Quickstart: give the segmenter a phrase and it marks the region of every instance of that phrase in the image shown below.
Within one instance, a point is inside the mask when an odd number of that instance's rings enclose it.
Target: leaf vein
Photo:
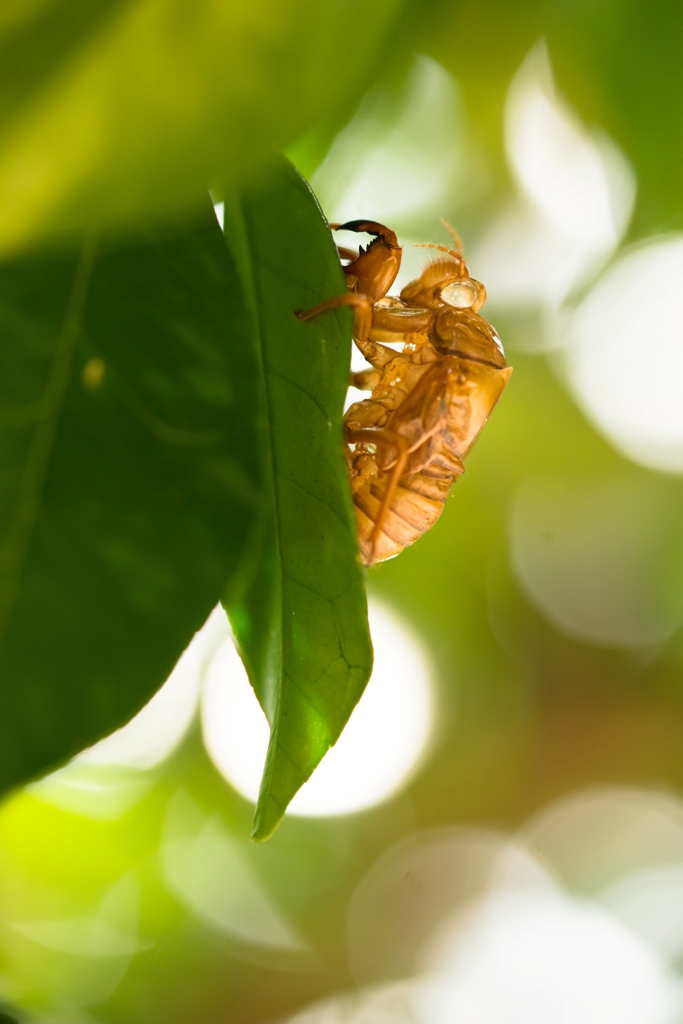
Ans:
[[[41,408],[20,481],[16,500],[0,552],[0,648],[3,642],[19,589],[23,565],[30,545],[32,533],[40,511],[42,491],[57,430],[60,413],[68,383],[73,353],[81,329],[87,292],[95,259],[95,236],[88,236],[84,242],[76,271],[61,330],[56,340],[51,368],[41,402]]]

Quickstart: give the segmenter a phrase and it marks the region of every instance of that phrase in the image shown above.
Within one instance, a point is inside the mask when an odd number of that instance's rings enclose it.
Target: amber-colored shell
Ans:
[[[386,296],[400,268],[401,251],[394,231],[375,221],[356,220],[332,228],[369,233],[375,237],[366,250],[340,249],[348,291],[298,315],[304,321],[343,305],[351,306],[354,316],[354,341],[373,369],[352,375],[353,383],[373,394],[348,408],[344,421],[344,438],[362,562],[369,566],[396,555],[430,529],[440,515],[452,484],[464,471],[463,461],[503,391],[512,371],[506,365],[502,346],[494,329],[478,312],[486,300],[486,288],[469,275],[458,236],[449,226],[456,248],[427,244],[442,253],[395,297]],[[384,342],[403,342],[402,352],[396,352]]]
[[[411,452],[390,504],[382,516],[379,531],[375,532],[392,471],[383,467],[381,450],[364,443],[348,450],[349,473],[362,559],[367,566],[395,556],[432,527],[441,514],[451,486],[464,471],[463,460],[482,428],[504,389],[512,370],[454,356],[441,357],[430,363],[418,365],[412,360],[417,356],[424,358],[424,346],[432,347],[424,335],[417,339],[418,349],[399,354],[387,367],[371,398],[352,406],[347,413],[347,425],[388,427],[418,443]]]

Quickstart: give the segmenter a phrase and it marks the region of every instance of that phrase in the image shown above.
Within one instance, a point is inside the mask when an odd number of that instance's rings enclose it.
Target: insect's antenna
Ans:
[[[458,251],[433,243],[413,243],[417,247],[428,247],[446,253],[457,261],[459,265],[459,274],[462,276],[467,276],[468,272],[462,253],[459,240],[456,236],[459,248]]]
[[[455,251],[444,246],[433,243],[414,243],[414,247],[426,247],[435,249],[446,253],[461,261],[463,260],[462,253],[461,251]]]
[[[461,239],[456,231],[445,218],[441,218],[441,222],[447,229],[454,241],[457,251],[461,258],[463,257],[463,252]]]

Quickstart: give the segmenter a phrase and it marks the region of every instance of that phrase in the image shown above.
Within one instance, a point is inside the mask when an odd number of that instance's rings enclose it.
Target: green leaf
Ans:
[[[0,15],[0,195],[4,212],[0,224],[0,250],[5,252],[56,234],[70,234],[92,226],[134,226],[141,217],[196,204],[214,179],[251,168],[267,154],[293,142],[321,117],[339,124],[347,117],[369,83],[400,0],[253,0],[234,2],[218,0],[90,0],[84,4],[60,0],[5,0]]]
[[[271,726],[271,738],[255,818],[254,839],[266,839],[278,825],[290,800],[338,738],[369,678],[372,660],[365,597],[341,435],[341,419],[350,366],[351,320],[348,309],[332,312],[303,325],[293,313],[345,291],[344,277],[327,225],[307,184],[283,159],[240,199],[226,204],[226,235],[241,268],[256,320],[265,384],[271,469],[270,509],[264,524],[264,553],[257,575],[239,594],[230,594],[225,600],[253,687]]]
[[[148,235],[109,251],[87,238],[78,254],[47,254],[0,265],[0,762],[0,789],[21,782],[60,762],[127,721],[157,689],[221,595],[228,577],[240,567],[252,526],[260,513],[257,400],[260,383],[250,324],[236,272],[209,202],[200,217],[172,236]]]

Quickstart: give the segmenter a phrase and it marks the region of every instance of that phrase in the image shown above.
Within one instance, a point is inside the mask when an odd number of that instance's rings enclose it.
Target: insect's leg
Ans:
[[[375,305],[372,311],[372,331],[381,331],[387,341],[405,341],[407,335],[424,331],[429,327],[434,315],[433,311],[428,309],[408,309],[402,306],[399,310],[388,307],[382,307]],[[398,355],[396,351],[381,343],[354,334],[354,340],[358,348],[369,363],[378,369],[384,367]]]
[[[394,350],[380,343],[368,340],[362,340],[354,335],[354,342],[364,357],[371,365],[377,369],[381,369],[387,365],[391,360],[396,358],[397,354]]]
[[[373,315],[373,304],[366,296],[355,292],[348,292],[330,299],[307,311],[296,311],[296,315],[303,321],[307,321],[327,311],[346,305],[352,306],[354,316],[353,333],[354,342],[369,363],[376,368],[382,368],[392,359],[396,357],[396,352],[384,345],[368,340],[368,334],[372,325]]]
[[[327,300],[307,311],[295,310],[297,317],[303,321],[307,321],[325,312],[344,306],[351,306],[353,310],[354,329],[354,338],[367,339],[372,323],[372,301],[364,295],[357,292],[350,291]]]
[[[409,447],[407,438],[390,430],[383,428],[365,427],[367,428],[346,428],[345,433],[345,441],[352,443],[386,444],[397,449],[397,459],[391,470],[391,473],[370,539],[370,556],[367,563],[371,565],[374,561],[374,555],[377,542],[405,468],[409,453]]]
[[[351,373],[350,380],[350,385],[360,390],[364,390],[373,391],[381,379],[382,375],[379,370],[375,368]]]
[[[384,340],[398,341],[405,340],[405,335],[428,332],[435,318],[435,311],[427,308],[411,308],[406,306],[398,300],[398,306],[388,306],[376,305],[373,310],[373,330],[380,332],[384,335]]]
[[[396,234],[386,226],[374,221],[355,220],[340,224],[330,224],[333,230],[348,230],[359,233],[366,232],[375,236],[372,242],[365,248],[361,247],[356,258],[344,267],[347,283],[352,289],[368,296],[375,301],[385,296],[395,279],[400,267],[402,250],[398,243]],[[356,281],[354,285],[349,284],[352,278]]]

